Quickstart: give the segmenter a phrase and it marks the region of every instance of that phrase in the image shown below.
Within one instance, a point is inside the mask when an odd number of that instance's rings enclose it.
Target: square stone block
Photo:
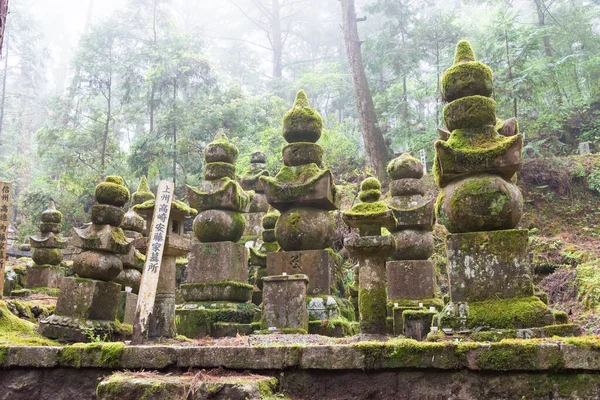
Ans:
[[[262,219],[266,213],[264,212],[252,212],[244,214],[246,221],[245,229],[243,235],[246,236],[259,236],[263,230]]]
[[[513,229],[496,231],[449,234],[447,238],[447,253],[450,290],[450,298],[452,302],[465,302],[528,297],[533,295],[532,272],[527,258],[528,231]]]
[[[263,306],[262,325],[265,330],[271,327],[281,329],[287,329],[292,328],[303,329],[308,332],[308,323],[309,319],[306,302],[308,279],[306,275],[299,274],[299,275],[273,276],[264,278],[263,297]]]
[[[402,313],[404,329],[404,335],[408,338],[414,339],[420,341],[425,340],[431,329],[433,318],[437,315],[437,311],[413,310],[406,310]]]
[[[328,251],[324,250],[307,250],[303,251],[296,251],[274,252],[267,254],[267,276],[277,276],[285,273],[289,275],[299,274],[303,274],[307,275],[309,280],[308,287],[308,295],[330,294],[330,290],[333,280],[333,270],[335,261]]]
[[[242,245],[230,242],[201,243],[194,240],[191,247],[187,271],[187,283],[201,283],[231,281],[246,283],[248,282],[248,250]]]
[[[60,281],[64,276],[64,270],[61,266],[43,265],[34,265],[27,270],[27,288],[34,288],[45,287],[54,288],[59,287]]]
[[[409,299],[411,300],[430,299],[436,297],[436,292],[435,269],[432,261],[426,260],[399,260],[397,261],[390,261],[386,262],[386,268],[388,288],[388,299],[393,300]]]
[[[393,334],[397,336],[404,335],[404,327],[403,312],[407,310],[422,310],[422,308],[417,306],[400,306],[394,307],[392,311],[393,329]]]
[[[107,282],[89,279],[73,278],[63,278],[60,287],[61,293],[58,299],[55,314],[57,315],[84,319],[114,321],[119,304],[119,297],[121,289],[121,285],[113,282]]]
[[[131,292],[120,291],[119,309],[117,313],[117,319],[122,322],[133,325],[135,320],[135,315],[137,304],[138,299],[138,295]]]

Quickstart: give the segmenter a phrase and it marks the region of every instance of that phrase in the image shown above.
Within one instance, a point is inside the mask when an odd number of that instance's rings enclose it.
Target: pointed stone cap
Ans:
[[[41,222],[46,223],[61,223],[62,219],[62,213],[55,208],[55,204],[53,200],[51,200],[48,205],[48,209],[42,212],[41,217]]]
[[[305,92],[302,90],[298,92],[292,109],[286,113],[283,119],[283,136],[288,143],[308,142],[313,143],[317,142],[320,138],[323,124],[320,114],[311,107],[309,103]]]
[[[132,198],[132,205],[136,205],[141,204],[147,201],[155,199],[155,196],[150,190],[146,177],[142,175],[137,191],[133,193]]]
[[[456,47],[454,63],[473,61],[477,61],[476,60],[473,50],[469,42],[465,40],[462,40],[457,43]]]
[[[220,130],[215,136],[214,140],[205,147],[204,154],[206,163],[214,163],[218,162],[221,163],[234,164],[237,159],[239,152],[236,146],[230,142],[224,130]]]
[[[420,160],[419,160],[408,153],[404,153],[390,162],[387,167],[387,172],[392,180],[396,180],[408,178],[421,179],[423,175],[423,165]]]
[[[455,64],[443,73],[441,80],[442,97],[444,101],[451,102],[464,97],[477,95],[486,97],[490,97],[493,92],[493,78],[491,69],[486,65],[477,61],[471,46],[465,39],[457,43],[454,63]]]
[[[361,232],[361,236],[370,235],[381,235],[381,227],[385,227],[390,229],[394,227],[396,222],[392,212],[384,202],[380,201],[381,193],[381,183],[375,178],[371,177],[364,180],[361,184],[359,196],[361,203],[355,205],[348,211],[343,214],[343,219],[346,224],[353,228],[358,228]]]

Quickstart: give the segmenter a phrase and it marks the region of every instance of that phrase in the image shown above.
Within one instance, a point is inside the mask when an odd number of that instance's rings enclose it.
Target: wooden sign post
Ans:
[[[158,192],[156,197],[151,227],[149,234],[145,265],[144,266],[140,287],[133,333],[132,344],[141,344],[147,331],[149,319],[153,309],[154,305],[162,257],[168,232],[168,225],[173,198],[174,188],[174,184],[168,181],[161,181],[158,187]]]
[[[426,150],[422,149],[420,151],[420,159],[423,165],[423,171],[424,175],[427,175],[426,155],[425,151]]]
[[[2,297],[4,289],[4,283],[6,260],[7,258],[6,254],[10,216],[10,212],[12,193],[12,183],[0,182],[0,297]]]

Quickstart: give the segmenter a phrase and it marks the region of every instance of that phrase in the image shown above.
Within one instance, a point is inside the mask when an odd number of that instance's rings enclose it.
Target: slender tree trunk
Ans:
[[[177,125],[176,121],[177,120],[173,119],[173,127],[172,125],[173,132],[173,163],[172,168],[173,180],[174,186],[176,186],[177,180]],[[173,108],[173,118],[175,118],[176,113],[177,101],[177,81],[174,77],[173,84],[173,99],[174,103]]]
[[[273,53],[272,60],[272,76],[276,78],[282,78],[282,62],[283,46],[281,26],[281,7],[278,0],[272,0],[271,14],[272,44]]]
[[[149,107],[150,128],[149,130],[151,134],[154,130],[154,125],[155,105],[155,101],[156,83],[152,82],[151,88],[151,92],[149,102],[150,102]],[[157,0],[154,1],[153,16],[153,48],[156,53],[157,50],[157,29],[156,25],[157,17]]]
[[[107,105],[107,112],[104,131],[101,159],[101,178],[104,179],[105,175],[105,170],[106,152],[108,141],[110,127],[111,117],[112,119],[111,110],[111,100],[112,82],[110,77],[107,83],[108,88]]]
[[[6,94],[7,79],[8,69],[8,65],[9,45],[8,36],[7,36],[4,43],[6,50],[4,56],[4,69],[2,85],[2,94],[0,106],[0,146],[2,146],[3,125],[4,121],[5,110]]]
[[[540,27],[545,27],[545,13],[543,7],[542,0],[534,0],[538,17],[538,23]],[[552,56],[552,50],[550,44],[550,39],[548,35],[544,35],[543,40],[545,55],[548,57]]]
[[[358,115],[365,148],[368,161],[374,170],[377,177],[382,181],[387,181],[386,165],[389,158],[389,154],[382,134],[377,126],[377,120],[374,108],[373,101],[366,76],[363,64],[361,50],[361,41],[359,40],[354,0],[341,0],[343,19],[344,40],[352,78]]]
[[[509,47],[508,34],[506,28],[505,30],[505,44],[507,61],[508,71],[508,76],[509,82],[513,83],[512,82],[514,78],[512,71],[512,65],[510,56]],[[515,94],[513,92],[513,115],[516,119],[517,117],[517,98]]]

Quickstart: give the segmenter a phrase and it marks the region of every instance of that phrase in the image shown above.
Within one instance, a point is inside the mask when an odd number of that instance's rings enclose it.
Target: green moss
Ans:
[[[108,182],[114,183],[120,185],[124,185],[124,180],[122,177],[118,176],[106,176],[105,181]]]
[[[361,288],[359,289],[358,300],[360,315],[360,327],[361,333],[385,333],[386,329],[386,325],[387,309],[386,311],[387,296],[385,286],[383,286],[378,288],[370,290]]]
[[[53,297],[58,297],[60,293],[60,288],[53,288],[41,287],[39,288],[34,288],[14,290],[10,293],[12,297],[28,297],[34,294],[44,294]]]
[[[80,368],[82,364],[82,348],[86,345],[81,343],[65,347],[60,351],[59,358],[59,362],[61,366],[71,366],[76,368]]]
[[[444,100],[450,102],[463,97],[474,95],[480,95],[486,97],[490,97],[493,92],[493,82],[492,71],[487,65],[474,61],[469,62],[463,62],[452,66],[442,74],[441,82],[442,96]]]
[[[423,175],[423,165],[419,160],[407,153],[403,153],[398,157],[390,161],[386,169],[388,174],[392,180],[395,180],[407,178],[420,179]]]
[[[547,337],[555,337],[553,336],[563,337],[576,336],[576,331],[578,330],[574,324],[570,324],[561,324],[546,326],[544,328],[544,335]]]
[[[360,190],[362,191],[369,190],[376,190],[380,191],[381,189],[381,184],[378,179],[377,179],[373,177],[369,177],[362,181],[360,186]]]
[[[464,62],[469,61],[476,61],[475,57],[474,52],[469,42],[465,40],[462,40],[457,43],[455,52],[455,56],[454,63]]]
[[[538,369],[540,357],[545,359],[549,362],[551,368],[556,369],[561,369],[564,365],[564,361],[558,347],[545,347],[543,357],[540,356],[536,341],[525,341],[517,339],[505,339],[497,343],[493,343],[487,348],[481,350],[478,354],[476,360],[479,368],[501,371]]]
[[[381,191],[376,189],[370,189],[368,190],[361,190],[358,197],[361,202],[366,203],[370,203],[375,202],[379,200],[381,196]]]
[[[273,209],[270,209],[268,213],[263,216],[262,221],[262,225],[264,229],[274,229],[278,219],[279,219],[280,215],[281,214]]]
[[[457,348],[450,343],[438,343],[420,342],[408,339],[400,339],[398,340],[391,340],[385,343],[377,342],[361,342],[352,346],[359,349],[364,360],[364,365],[366,369],[398,368],[405,368],[409,367],[418,368],[429,367],[433,358],[438,364],[442,364],[447,368],[458,368],[460,365],[460,357],[452,351],[447,351]]]
[[[84,357],[89,360],[93,360],[94,367],[111,368],[119,367],[122,353],[125,347],[124,342],[103,342],[101,343],[77,343],[63,348],[60,353],[59,358],[59,364],[66,366],[71,366],[77,368],[81,368]]]
[[[479,128],[490,125],[495,125],[496,119],[496,102],[492,99],[484,96],[474,95],[457,99],[446,105],[443,110],[444,121],[446,125],[451,132],[457,129],[472,129]]]
[[[223,178],[236,179],[235,169],[235,165],[229,163],[223,162],[210,162],[205,165],[204,179],[211,181],[218,180]]]
[[[95,193],[95,198],[98,203],[102,204],[106,204],[113,205],[118,207],[122,207],[128,202],[130,198],[130,194],[128,189],[122,185],[110,182],[102,182],[96,186]]]
[[[293,108],[284,115],[283,120],[283,136],[289,143],[302,142],[308,142],[315,143],[320,137],[323,124],[322,119],[318,112],[311,108],[305,92],[302,90],[297,93]]]
[[[186,186],[188,193],[188,200],[191,206],[201,212],[205,210],[214,209],[224,209],[223,202],[223,198],[233,198],[233,208],[227,208],[234,211],[244,212],[254,197],[254,191],[244,191],[237,181],[226,177],[221,179],[219,189],[209,193],[190,186]]]
[[[558,325],[559,324],[568,324],[569,318],[568,319],[568,315],[566,312],[562,311],[552,310],[553,314]]]
[[[138,205],[146,202],[155,199],[155,196],[150,190],[146,177],[142,175],[137,191],[132,194],[132,205]]]
[[[205,159],[212,157],[211,161],[226,162],[224,163],[234,164],[238,156],[239,152],[236,146],[230,142],[226,135],[223,131],[218,132],[213,141],[207,145],[204,151]]]
[[[246,221],[244,216],[241,212],[223,211],[228,213],[231,219],[229,225],[225,226],[220,220],[208,218],[203,219],[201,223],[196,223],[193,225],[193,229],[196,236],[200,241],[206,243],[226,241],[238,242],[241,238],[245,229]]]
[[[433,316],[437,315],[437,312],[433,311],[433,312],[428,310],[420,309],[418,310],[413,309],[409,310],[404,310],[402,313],[403,318],[407,320],[424,320],[428,318],[432,318]]]
[[[190,207],[186,204],[178,200],[174,200],[171,204],[171,210],[176,210],[184,213],[188,216],[194,216],[199,212],[195,209]],[[155,199],[151,199],[143,203],[134,205],[132,208],[135,211],[144,211],[153,210],[155,206]]]
[[[275,177],[275,179],[278,183],[285,184],[302,184],[307,182],[323,174],[324,170],[318,167],[318,165],[314,163],[303,165],[290,167],[286,166],[282,167],[281,169]]]
[[[466,321],[466,328],[473,329],[480,327],[487,327],[499,329],[515,329],[537,327],[542,327],[550,324],[553,316],[547,306],[536,297],[533,296],[524,298],[491,300],[479,302],[472,302],[468,303],[468,315]],[[460,317],[443,312],[439,318],[441,327],[459,330],[463,329],[463,321]]]
[[[42,212],[41,217],[41,221],[44,222],[57,223],[61,223],[63,215],[60,211],[56,210],[55,205],[53,201],[51,201],[49,205],[48,209]]]
[[[348,211],[344,214],[353,218],[375,218],[384,216],[389,209],[384,202],[368,202],[366,203],[360,203],[355,205]]]

